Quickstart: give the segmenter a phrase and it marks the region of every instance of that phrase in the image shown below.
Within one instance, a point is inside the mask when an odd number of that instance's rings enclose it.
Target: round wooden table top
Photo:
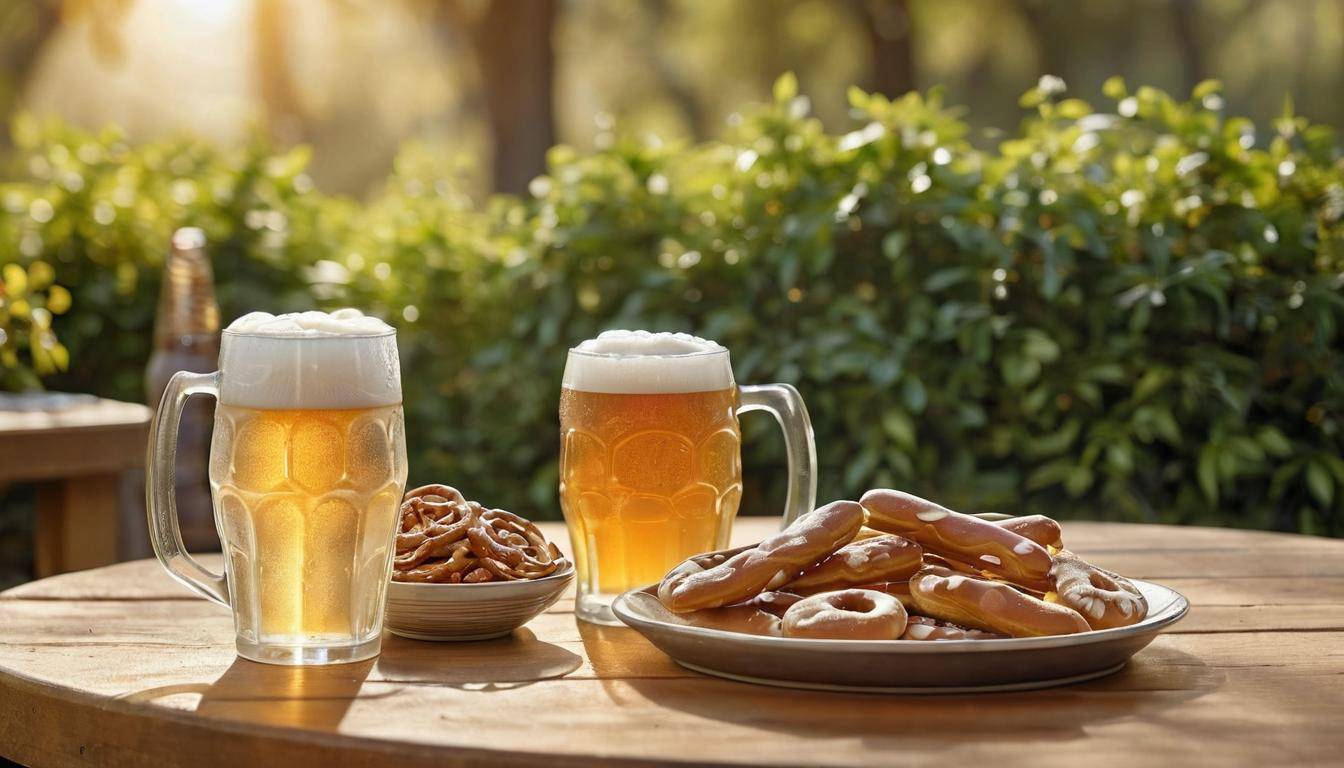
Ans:
[[[140,561],[45,579],[0,593],[0,754],[33,765],[249,765],[465,765],[637,763],[868,765],[1102,766],[1206,763],[1306,765],[1336,762],[1344,750],[1344,541],[1229,530],[1068,522],[1064,530],[1071,547],[1106,568],[1169,585],[1190,597],[1192,613],[1112,677],[1036,692],[915,697],[783,690],[705,677],[677,666],[632,630],[577,623],[567,599],[507,639],[459,644],[419,642],[388,636],[377,661],[312,669],[265,666],[236,658],[230,612],[179,588],[154,561]],[[733,537],[744,544],[775,528],[774,520],[743,519]],[[563,543],[563,528],[550,523],[546,535]]]

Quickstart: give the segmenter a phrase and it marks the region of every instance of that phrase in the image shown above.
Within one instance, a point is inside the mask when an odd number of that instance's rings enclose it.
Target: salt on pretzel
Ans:
[[[996,525],[1033,541],[1053,553],[1063,549],[1062,536],[1062,530],[1058,522],[1053,519],[1043,515],[1030,515],[995,521]]]
[[[864,584],[907,580],[921,567],[923,551],[918,544],[899,536],[884,534],[846,544],[820,562],[806,569],[800,576],[786,584],[784,589],[795,594],[806,595],[849,588]]]
[[[784,530],[752,547],[746,548],[712,565],[702,558],[692,558],[675,567],[659,585],[657,593],[660,600],[671,611],[682,613],[733,604],[751,598],[764,590],[777,588],[797,577],[802,571],[830,554],[853,538],[863,523],[864,511],[860,505],[851,501],[836,501],[801,516]]]
[[[1090,627],[1080,614],[1066,606],[1032,597],[1004,583],[978,578],[936,566],[925,566],[911,581],[912,598],[921,614],[963,626],[1018,637],[1062,635],[1088,631]]]
[[[894,597],[885,593],[858,589],[848,589],[815,594],[805,598],[790,607],[784,616],[781,624],[784,637],[820,639],[870,640],[894,640],[900,638],[907,625],[907,612],[901,603]]]
[[[1148,605],[1142,593],[1126,578],[1086,562],[1070,551],[1064,550],[1055,555],[1051,574],[1055,584],[1054,595],[1047,595],[1047,600],[1053,599],[1081,614],[1093,629],[1107,629],[1132,625],[1140,621],[1147,615]]]
[[[788,608],[802,599],[802,596],[791,592],[771,590],[759,594],[740,605],[749,605],[780,618],[784,615]]]
[[[974,640],[1003,639],[1004,635],[969,628],[923,616],[911,615],[908,619],[906,628],[900,639],[905,640],[930,641],[953,640]]]
[[[926,550],[964,563],[1009,581],[1044,590],[1049,586],[1048,574],[1052,565],[1049,554],[1044,547],[1012,531],[976,517],[955,512],[930,501],[896,490],[876,489],[866,492],[860,502],[867,513],[867,526],[913,539]]]

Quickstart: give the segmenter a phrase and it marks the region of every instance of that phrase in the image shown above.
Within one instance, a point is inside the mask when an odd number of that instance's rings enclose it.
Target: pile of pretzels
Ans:
[[[409,491],[402,501],[392,576],[393,581],[432,583],[472,583],[537,579],[553,574],[567,564],[554,544],[547,541],[537,527],[525,518],[501,509],[488,509],[476,502],[466,500],[458,490],[447,485],[432,484]]]
[[[993,522],[947,509],[935,503],[897,490],[875,489],[858,501],[836,501],[803,516],[783,531],[757,544],[726,552],[692,557],[672,570],[657,587],[657,601],[668,619],[684,624],[760,635],[825,639],[978,640],[1070,634],[1125,626],[1140,622],[1149,610],[1144,596],[1129,580],[1086,562],[1064,548],[1060,526],[1050,518],[1038,515]]]

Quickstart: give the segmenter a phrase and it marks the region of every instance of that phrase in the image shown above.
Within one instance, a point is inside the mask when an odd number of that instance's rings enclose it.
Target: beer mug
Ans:
[[[690,555],[726,547],[742,493],[739,413],[762,409],[773,414],[783,429],[789,468],[785,523],[814,508],[816,463],[813,433],[801,395],[790,385],[735,386],[728,350],[714,342],[683,334],[609,331],[570,350],[563,378],[559,410],[561,432],[560,501],[570,534],[578,577],[577,616],[596,623],[617,624],[609,604],[620,592],[660,580],[670,568]]]
[[[355,310],[274,316],[255,312],[240,318],[223,331],[217,373],[177,372],[168,383],[151,428],[147,474],[147,509],[153,550],[169,573],[201,595],[233,608],[238,655],[255,661],[280,664],[320,664],[358,661],[378,655],[398,514],[407,474],[400,376],[394,329]],[[173,477],[178,425],[185,401],[192,394],[208,394],[218,398],[208,467],[216,527],[224,555],[224,576],[208,571],[184,550],[177,517]]]

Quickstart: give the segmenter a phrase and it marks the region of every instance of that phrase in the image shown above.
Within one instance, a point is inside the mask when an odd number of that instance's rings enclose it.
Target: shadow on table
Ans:
[[[385,635],[381,655],[377,661],[375,679],[391,684],[418,685],[440,685],[476,691],[508,690],[567,675],[579,668],[582,662],[581,657],[556,645],[539,640],[532,631],[524,628],[498,639],[466,642],[433,642],[412,640],[389,634]]]
[[[230,667],[212,684],[180,684],[146,689],[121,697],[132,702],[149,702],[184,695],[199,695],[196,713],[210,717],[279,726],[321,730],[334,729],[340,722],[373,668],[373,661],[323,666],[285,666],[261,664],[236,657]],[[378,694],[365,694],[366,698],[391,695],[391,691]]]
[[[1152,645],[1116,674],[1093,681],[1038,691],[981,694],[905,695],[826,692],[776,688],[724,680],[684,671],[632,631],[581,625],[579,630],[600,678],[604,667],[620,680],[603,680],[615,706],[637,698],[697,716],[757,729],[781,731],[817,739],[853,737],[880,722],[880,736],[866,736],[863,741],[881,747],[910,744],[912,739],[946,743],[948,738],[981,743],[1059,742],[1086,737],[1089,727],[1126,719],[1147,719],[1216,691],[1225,681],[1225,674],[1186,652]],[[636,678],[619,675],[628,662],[617,660],[635,651],[608,653],[628,639],[667,663],[644,666],[655,674]],[[867,727],[855,728],[855,717],[861,717]]]

